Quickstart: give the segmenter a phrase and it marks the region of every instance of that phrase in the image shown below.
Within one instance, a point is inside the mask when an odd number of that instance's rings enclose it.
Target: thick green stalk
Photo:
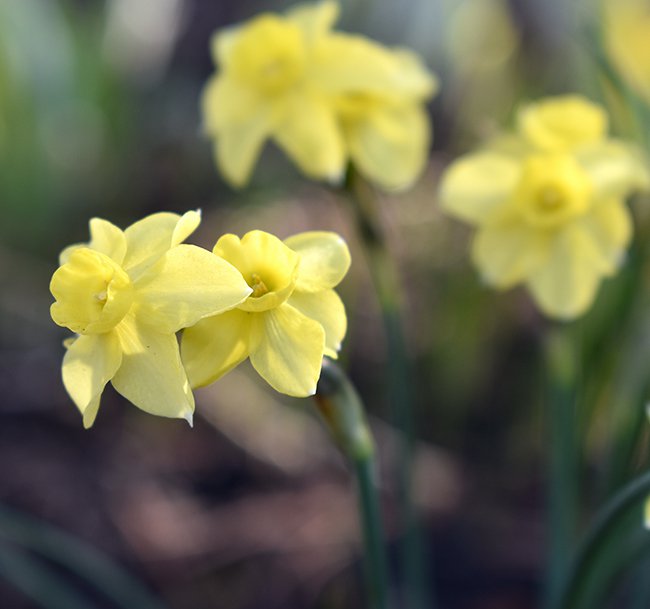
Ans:
[[[612,551],[618,540],[618,534],[620,525],[633,511],[638,509],[639,502],[647,498],[650,493],[650,471],[631,482],[612,498],[599,513],[586,535],[580,547],[568,573],[564,579],[562,587],[552,609],[582,609],[583,598],[589,587],[590,577],[599,561],[605,556],[611,555],[616,556],[618,552]],[[647,536],[647,532],[642,531],[642,523],[639,518],[638,525],[639,535]]]
[[[364,548],[366,581],[368,605],[371,609],[388,609],[388,571],[379,497],[377,486],[377,475],[374,443],[366,419],[362,403],[355,389],[342,371],[330,360],[325,359],[315,399],[320,414],[334,440],[354,468],[357,480],[359,499],[359,510]]]
[[[396,475],[399,501],[399,514],[402,536],[401,554],[405,587],[405,607],[413,609],[434,609],[433,599],[428,598],[424,569],[424,549],[413,502],[414,404],[412,371],[402,325],[400,296],[403,292],[395,262],[389,252],[384,234],[378,219],[376,194],[370,185],[351,167],[346,184],[346,193],[352,205],[358,232],[363,245],[374,288],[379,302],[387,345],[388,389],[391,419],[399,434],[399,449]]]
[[[545,607],[554,607],[560,587],[566,575],[577,529],[577,505],[579,470],[576,406],[576,386],[577,376],[576,353],[568,328],[553,328],[549,337],[546,352],[548,384],[548,425],[550,436],[550,461],[549,465],[547,573]]]

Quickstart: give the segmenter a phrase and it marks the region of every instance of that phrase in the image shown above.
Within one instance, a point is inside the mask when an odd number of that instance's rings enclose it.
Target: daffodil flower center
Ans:
[[[270,291],[258,273],[252,273],[251,278],[251,287],[253,291],[250,297],[254,298],[258,298],[268,293]]]
[[[589,208],[591,201],[592,187],[590,179],[574,158],[568,155],[536,155],[525,161],[515,197],[515,205],[527,223],[533,226],[543,228],[555,228],[585,213]]]
[[[278,307],[290,297],[296,285],[300,256],[272,234],[261,231],[250,231],[241,240],[234,235],[225,235],[215,244],[214,253],[228,261],[240,271],[252,291],[248,298],[238,306],[239,309],[251,312],[262,312]]]
[[[108,332],[120,322],[131,307],[133,300],[133,286],[126,272],[106,255],[88,248],[80,247],[71,254],[68,262],[60,267],[53,275],[50,288],[56,300],[51,309],[52,317],[57,324],[66,327],[79,334],[98,334]]]
[[[296,25],[273,15],[262,15],[254,20],[242,30],[233,46],[231,64],[232,73],[243,82],[265,94],[281,93],[296,83],[305,71],[305,47],[302,33]]]

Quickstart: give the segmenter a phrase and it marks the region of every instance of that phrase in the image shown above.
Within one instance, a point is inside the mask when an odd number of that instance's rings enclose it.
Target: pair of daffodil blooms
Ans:
[[[344,278],[350,263],[348,247],[336,233],[307,231],[282,241],[269,233],[253,230],[240,239],[230,233],[219,238],[212,252],[182,242],[197,228],[201,215],[190,211],[182,216],[160,212],[133,224],[124,231],[102,219],[90,221],[91,242],[72,246],[62,252],[60,265],[49,284],[55,301],[51,307],[52,320],[78,334],[67,341],[62,372],[65,387],[81,412],[85,428],[93,425],[105,385],[110,381],[115,389],[140,409],[159,416],[186,418],[191,424],[194,407],[192,388],[212,383],[248,357],[259,374],[278,391],[298,397],[314,394],[324,354],[335,358],[347,329],[344,306],[333,288]],[[180,350],[176,333],[184,329]]]

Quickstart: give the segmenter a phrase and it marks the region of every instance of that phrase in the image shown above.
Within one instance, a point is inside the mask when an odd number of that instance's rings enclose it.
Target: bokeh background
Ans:
[[[5,609],[57,608],[279,609],[348,608],[363,606],[362,573],[354,487],[347,469],[321,427],[310,400],[293,400],[275,394],[244,366],[198,394],[196,425],[146,416],[108,388],[95,427],[86,432],[59,379],[65,332],[50,321],[48,282],[63,246],[87,239],[88,219],[98,215],[123,227],[151,212],[202,208],[204,221],[192,241],[210,248],[221,234],[261,228],[284,237],[305,230],[336,230],[346,237],[353,252],[353,268],[340,289],[351,323],[341,358],[367,403],[385,471],[391,471],[396,440],[385,398],[385,352],[381,320],[350,212],[339,192],[305,180],[271,144],[267,147],[248,188],[234,192],[219,176],[201,129],[198,99],[212,68],[208,42],[214,30],[289,3],[242,0],[2,0],[0,10],[0,606]],[[576,91],[610,102],[601,74],[596,40],[605,25],[596,2],[549,0],[350,0],[343,3],[340,27],[389,44],[414,48],[440,77],[442,90],[430,106],[435,135],[430,165],[410,192],[380,198],[381,218],[400,269],[417,405],[416,496],[429,563],[427,580],[446,609],[527,609],[537,606],[544,563],[546,444],[542,339],[547,325],[522,291],[499,294],[482,285],[468,260],[469,231],[441,214],[436,203],[436,183],[444,165],[509,123],[518,103],[544,95]],[[606,494],[647,463],[642,411],[637,403],[646,363],[630,345],[633,338],[645,349],[648,332],[632,303],[646,284],[637,243],[623,274],[606,283],[593,310],[578,326],[585,370],[598,371],[584,387],[584,519]],[[396,491],[388,475],[382,482],[382,498],[392,560],[397,560]],[[631,389],[614,414],[606,402],[618,382]],[[632,572],[619,587],[614,603],[640,579]],[[615,115],[613,128],[624,134],[629,125]],[[623,365],[615,356],[622,344],[629,356]]]

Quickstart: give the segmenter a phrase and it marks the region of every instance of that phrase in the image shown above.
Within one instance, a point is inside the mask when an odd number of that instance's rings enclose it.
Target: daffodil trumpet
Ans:
[[[372,609],[388,609],[388,573],[386,551],[382,525],[381,506],[377,484],[378,476],[373,437],[367,421],[363,404],[353,385],[342,370],[331,359],[325,358],[317,391],[314,398],[317,409],[332,438],[354,469],[357,481],[359,500],[359,512],[363,536],[368,605]]]

